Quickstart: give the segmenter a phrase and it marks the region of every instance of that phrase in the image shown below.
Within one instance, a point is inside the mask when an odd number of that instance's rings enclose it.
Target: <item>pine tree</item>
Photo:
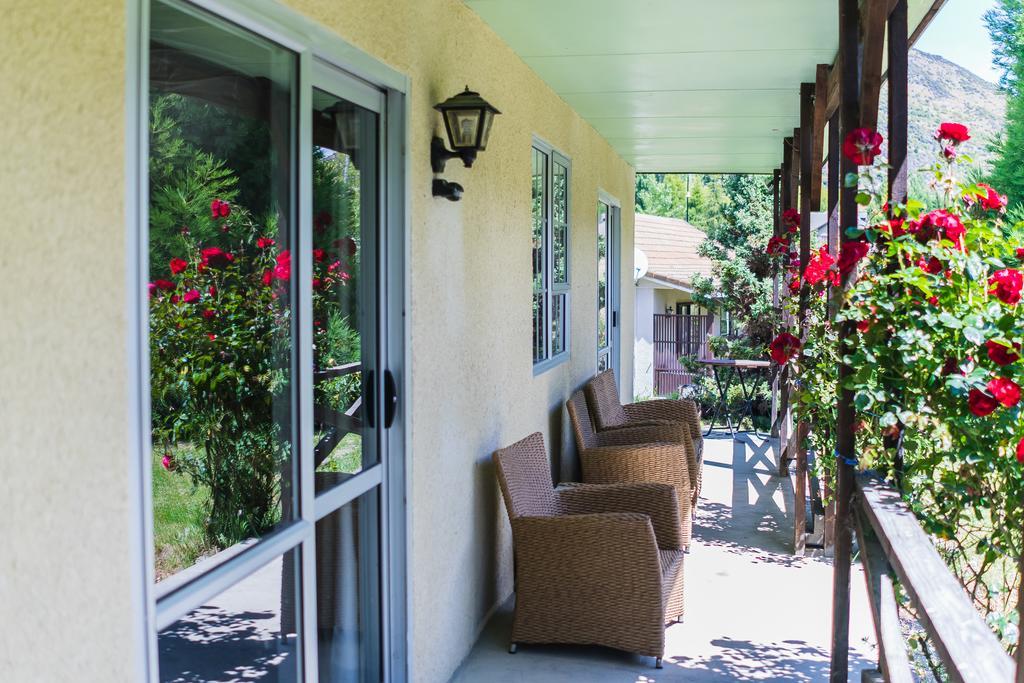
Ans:
[[[984,19],[994,44],[994,63],[1001,70],[1000,85],[1008,97],[1006,120],[1004,133],[992,144],[991,149],[996,154],[989,182],[1008,196],[1012,205],[1020,204],[1024,199],[1024,0],[998,0],[997,6],[986,13]]]

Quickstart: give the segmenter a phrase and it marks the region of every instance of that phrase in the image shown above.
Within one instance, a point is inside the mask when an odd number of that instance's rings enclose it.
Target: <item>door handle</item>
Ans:
[[[393,375],[390,370],[384,370],[384,414],[383,427],[386,429],[391,427],[394,421],[397,412],[399,399],[395,380]]]
[[[362,404],[364,419],[368,427],[372,429],[375,428],[375,411],[376,407],[375,388],[375,373],[372,369],[365,373],[364,399]]]
[[[618,311],[612,311],[612,327],[617,327]]]

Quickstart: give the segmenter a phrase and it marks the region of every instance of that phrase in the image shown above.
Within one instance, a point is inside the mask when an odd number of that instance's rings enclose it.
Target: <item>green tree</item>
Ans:
[[[985,13],[984,19],[994,45],[994,63],[1001,70],[1000,85],[1007,95],[1007,112],[1004,132],[990,145],[995,157],[989,182],[1009,197],[1011,206],[1024,202],[1024,86],[1024,10],[1024,0],[998,0],[997,5]]]

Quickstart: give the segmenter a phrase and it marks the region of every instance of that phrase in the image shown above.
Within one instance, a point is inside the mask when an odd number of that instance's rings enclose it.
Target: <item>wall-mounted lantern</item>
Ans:
[[[433,107],[440,112],[444,121],[446,132],[451,150],[446,148],[444,140],[436,135],[431,141],[431,163],[434,173],[442,173],[448,159],[460,158],[466,168],[471,167],[478,153],[486,148],[494,116],[500,112],[467,86],[464,92],[458,94]],[[455,202],[461,198],[463,188],[459,184],[436,177],[433,182],[433,195],[444,197]]]

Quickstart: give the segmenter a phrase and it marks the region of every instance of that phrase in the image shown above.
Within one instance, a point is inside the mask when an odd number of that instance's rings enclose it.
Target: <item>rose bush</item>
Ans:
[[[293,280],[290,249],[278,247],[273,226],[258,225],[245,209],[217,198],[209,209],[224,224],[220,246],[203,246],[187,232],[180,234],[180,255],[169,259],[166,277],[150,283],[150,335],[155,437],[167,444],[189,441],[202,448],[165,454],[163,465],[189,474],[193,481],[208,486],[211,494],[208,533],[212,542],[222,547],[270,529],[280,518],[281,472],[291,447],[286,422],[292,343],[290,293]],[[336,290],[349,280],[349,254],[334,248],[320,249],[320,259],[314,259],[314,319],[327,320],[338,298]]]
[[[970,161],[960,148],[971,136],[961,124],[943,124],[936,133],[938,160],[927,172],[933,197],[926,198],[931,211],[918,198],[890,207],[884,194],[883,166],[865,167],[845,181],[860,188],[857,199],[867,220],[845,228],[836,264],[819,251],[802,273],[791,261],[791,292],[805,283],[813,289],[801,354],[792,357],[799,380],[794,402],[797,418],[813,424],[811,439],[824,477],[834,472],[834,437],[839,333],[845,322],[856,336],[843,360],[852,370],[846,387],[853,392],[857,412],[856,435],[859,466],[878,470],[902,485],[905,496],[989,621],[1009,645],[1014,637],[1012,595],[1020,579],[1014,569],[1022,549],[1024,478],[1024,424],[1020,401],[1024,367],[1019,351],[1024,340],[1024,322],[1019,309],[1024,287],[1024,226],[1005,221],[1006,199],[990,186],[970,181],[962,166]],[[871,164],[881,141],[873,131],[854,131],[844,145],[844,154],[860,165]],[[845,291],[833,286],[842,278],[847,282]],[[797,313],[795,297],[788,305]]]

